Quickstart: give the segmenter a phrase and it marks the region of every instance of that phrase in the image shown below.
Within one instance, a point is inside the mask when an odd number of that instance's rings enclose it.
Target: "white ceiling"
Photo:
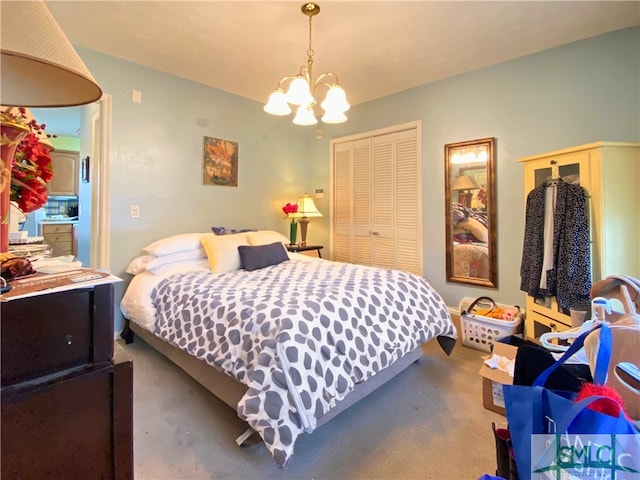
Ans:
[[[313,18],[314,78],[327,71],[335,72],[346,91],[349,102],[353,105],[479,68],[604,33],[640,24],[640,2],[630,1],[349,1],[322,0],[320,14]],[[73,44],[131,61],[264,103],[282,76],[295,75],[306,60],[308,37],[308,18],[299,11],[303,1],[71,1],[49,0],[45,3]]]

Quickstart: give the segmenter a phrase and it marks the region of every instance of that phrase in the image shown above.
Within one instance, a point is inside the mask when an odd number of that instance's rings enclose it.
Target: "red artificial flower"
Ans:
[[[478,192],[477,197],[478,195],[478,199],[486,208],[487,202],[487,192],[484,185],[483,185],[481,189]]]
[[[298,205],[296,204],[287,203],[282,209],[282,210],[285,214],[285,218],[291,218],[291,222],[295,224],[295,217],[291,215],[294,214],[298,212]]]
[[[42,207],[47,201],[48,197],[46,185],[53,177],[49,148],[42,144],[37,135],[32,131],[23,139],[17,149],[13,160],[11,186],[11,200],[16,202],[21,210],[26,214]]]
[[[293,213],[297,213],[298,209],[298,205],[296,204],[287,203],[282,209],[284,213],[288,216],[288,215]]]
[[[46,185],[53,177],[53,172],[51,164],[50,149],[42,143],[40,139],[44,134],[45,125],[37,123],[35,119],[27,120],[27,113],[24,107],[15,108],[1,111],[2,123],[12,124],[27,127],[30,131],[19,144],[12,160],[10,187],[10,199],[16,202],[23,213],[28,213],[42,207],[46,203],[48,198]],[[5,179],[3,170],[3,187]]]

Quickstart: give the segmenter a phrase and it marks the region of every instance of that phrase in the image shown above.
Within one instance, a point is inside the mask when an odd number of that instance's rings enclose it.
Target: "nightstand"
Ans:
[[[109,283],[49,293],[39,292],[32,296],[2,301],[1,332],[2,356],[0,382],[0,400],[1,478],[70,478],[133,479],[133,362],[119,351],[114,356],[114,285]]]
[[[316,251],[319,258],[322,258],[320,250],[323,249],[323,245],[308,245],[304,246],[298,245],[287,245],[287,250],[290,252],[298,253],[310,251]]]

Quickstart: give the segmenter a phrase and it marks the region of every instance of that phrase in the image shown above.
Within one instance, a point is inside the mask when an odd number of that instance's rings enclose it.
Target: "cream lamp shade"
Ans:
[[[478,184],[471,178],[464,174],[460,174],[455,180],[451,190],[458,191],[478,189],[480,188]]]
[[[54,18],[43,1],[0,1],[1,34],[0,38],[1,70],[0,100],[2,105],[15,106],[48,107],[62,107],[82,105],[97,101],[102,95],[102,91]]]
[[[305,193],[304,195],[299,197],[297,203],[298,209],[296,214],[293,214],[300,219],[299,220],[301,231],[301,246],[306,246],[307,229],[309,221],[308,217],[322,217],[322,215],[317,208],[312,197]]]
[[[322,214],[318,210],[314,202],[313,197],[305,193],[304,195],[299,197],[297,202],[298,210],[296,216],[301,217],[322,217]]]

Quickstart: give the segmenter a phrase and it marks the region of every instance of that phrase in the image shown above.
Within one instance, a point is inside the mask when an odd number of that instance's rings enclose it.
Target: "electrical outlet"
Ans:
[[[142,101],[142,94],[141,90],[132,89],[132,99],[133,103],[141,103]]]
[[[135,204],[137,205],[130,205],[130,218],[139,218],[140,216],[140,209],[139,205]]]

